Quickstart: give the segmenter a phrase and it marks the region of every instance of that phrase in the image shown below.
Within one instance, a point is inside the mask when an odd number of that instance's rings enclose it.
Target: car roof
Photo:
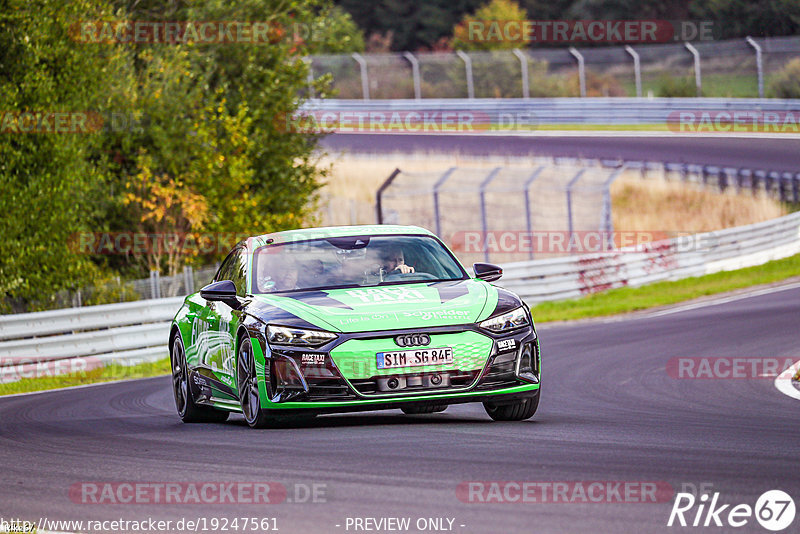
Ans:
[[[274,244],[332,237],[340,237],[370,235],[397,235],[420,234],[435,236],[428,230],[417,226],[395,225],[357,225],[355,226],[338,226],[311,228],[284,231],[256,236],[249,238],[249,245],[253,249],[269,244]]]

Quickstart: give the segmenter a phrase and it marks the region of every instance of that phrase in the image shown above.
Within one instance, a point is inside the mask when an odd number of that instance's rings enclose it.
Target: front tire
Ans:
[[[177,411],[183,423],[198,423],[223,422],[228,419],[229,412],[197,405],[194,401],[189,384],[187,363],[181,335],[177,333],[173,338],[171,351],[171,360],[173,391]]]
[[[536,413],[539,402],[539,395],[538,395],[507,404],[496,404],[489,402],[482,403],[488,415],[495,421],[519,421],[528,419]]]
[[[237,362],[237,382],[242,412],[246,421],[251,428],[263,428],[268,427],[269,419],[262,409],[261,410],[257,375],[255,367],[255,361],[250,338],[246,338],[241,341],[238,353]]]

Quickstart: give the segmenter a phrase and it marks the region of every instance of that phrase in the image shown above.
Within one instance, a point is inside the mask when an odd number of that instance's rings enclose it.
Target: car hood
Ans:
[[[375,287],[303,291],[279,294],[265,294],[253,296],[258,303],[277,307],[321,329],[343,332],[359,332],[402,329],[475,323],[488,317],[496,308],[498,301],[498,291],[494,286],[479,280],[470,279],[457,281],[418,283]]]

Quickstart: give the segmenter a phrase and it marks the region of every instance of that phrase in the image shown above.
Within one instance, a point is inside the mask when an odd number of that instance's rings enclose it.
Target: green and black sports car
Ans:
[[[231,412],[241,412],[251,427],[263,427],[289,416],[399,408],[408,415],[441,412],[451,403],[482,402],[490,418],[497,420],[524,420],[534,415],[539,404],[540,376],[539,344],[529,309],[515,294],[489,284],[503,275],[500,267],[476,262],[473,278],[435,234],[418,227],[378,225],[288,231],[249,238],[237,244],[222,263],[211,284],[188,296],[173,320],[170,336],[173,386],[177,409],[183,422],[224,421]]]

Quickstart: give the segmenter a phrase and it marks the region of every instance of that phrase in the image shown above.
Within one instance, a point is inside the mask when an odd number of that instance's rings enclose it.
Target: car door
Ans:
[[[205,363],[213,378],[229,388],[225,393],[229,394],[236,389],[235,363],[235,336],[241,316],[241,312],[232,308],[227,304],[220,302],[207,302],[205,319],[209,328],[208,343],[206,348]],[[237,296],[245,297],[245,246],[237,246],[222,265],[216,281],[225,280],[233,281],[237,289]]]
[[[203,369],[202,373],[220,383],[212,385],[216,395],[221,392],[225,397],[230,396],[234,387],[232,379],[233,373],[233,361],[231,325],[231,308],[222,302],[206,301],[202,311],[198,314],[193,329],[195,343],[197,348],[198,366]],[[222,263],[213,281],[230,280],[240,248],[236,247],[226,258]]]

